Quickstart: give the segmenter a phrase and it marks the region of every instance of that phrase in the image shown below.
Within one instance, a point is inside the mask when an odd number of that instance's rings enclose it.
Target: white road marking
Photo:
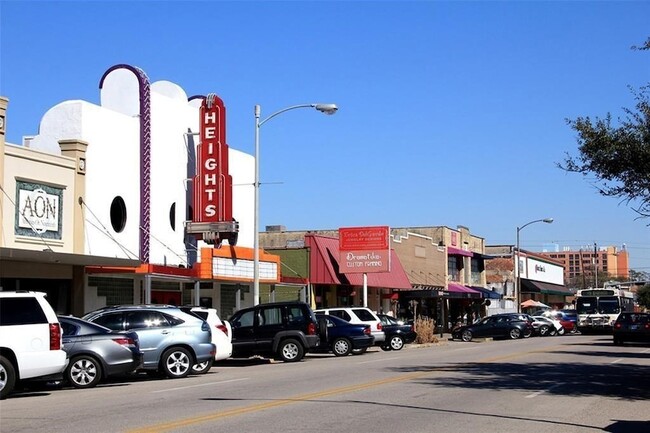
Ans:
[[[179,390],[188,389],[198,387],[209,386],[226,383],[248,380],[250,378],[243,378],[239,379],[234,379],[214,382],[204,383],[195,385],[191,385],[183,387],[172,388],[164,389],[165,390],[152,391],[152,393],[160,393]]]
[[[640,353],[646,353],[650,352],[650,348],[649,348],[647,349],[646,349]]]
[[[550,390],[562,385],[563,384],[556,384],[544,390],[541,390],[532,394],[526,396],[525,398],[533,398],[538,396],[549,391]]]
[[[611,362],[612,364],[617,363],[624,360],[622,359],[624,358],[621,358],[617,359]]]

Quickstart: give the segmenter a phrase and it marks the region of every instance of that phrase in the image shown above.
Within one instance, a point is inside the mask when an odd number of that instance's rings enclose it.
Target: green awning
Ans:
[[[542,282],[525,279],[521,279],[521,293],[537,293],[557,295],[566,296],[570,296],[575,294],[565,287],[565,286]]]

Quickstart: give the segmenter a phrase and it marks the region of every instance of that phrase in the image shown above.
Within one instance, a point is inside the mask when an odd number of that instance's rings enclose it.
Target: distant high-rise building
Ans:
[[[542,249],[543,252],[558,252],[560,251],[560,247],[559,244],[553,243],[545,243],[547,244],[543,244]]]
[[[599,279],[608,278],[629,278],[629,255],[624,245],[620,249],[614,246],[601,247],[587,246],[578,250],[566,248],[562,248],[562,251],[557,250],[552,252],[546,251],[538,253],[559,261],[564,264],[564,278],[566,286],[575,287],[592,287],[596,284],[601,287],[605,281],[599,281]]]

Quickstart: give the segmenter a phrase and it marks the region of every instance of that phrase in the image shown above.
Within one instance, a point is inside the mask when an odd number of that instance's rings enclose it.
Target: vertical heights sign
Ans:
[[[355,273],[390,272],[390,251],[389,230],[389,226],[378,226],[376,227],[363,227],[341,228],[339,230],[340,271],[343,273]]]
[[[196,237],[216,246],[220,246],[222,240],[227,238],[231,245],[236,245],[238,230],[238,224],[232,217],[232,177],[229,173],[228,162],[228,146],[226,142],[225,124],[226,120],[224,102],[214,94],[210,94],[203,100],[200,110],[200,142],[197,148],[197,160],[196,175],[194,179],[193,199],[194,203],[193,221],[187,224],[187,233],[193,233]]]

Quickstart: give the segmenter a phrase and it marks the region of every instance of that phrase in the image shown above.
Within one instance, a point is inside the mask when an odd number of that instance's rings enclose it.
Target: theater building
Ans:
[[[45,291],[59,313],[80,314],[105,305],[151,302],[216,306],[225,317],[241,306],[252,305],[253,252],[254,157],[226,145],[224,102],[210,94],[189,97],[179,85],[168,81],[150,82],[144,70],[128,65],[116,65],[98,77],[99,103],[80,100],[63,101],[48,110],[41,118],[38,135],[25,137],[22,144],[5,143],[5,127],[11,124],[9,100],[0,99],[2,122],[0,162],[2,177],[2,236],[0,246],[0,282],[3,290],[24,289]],[[206,193],[211,181],[225,174],[231,184],[245,185],[229,196],[225,236],[215,242],[215,222],[196,225],[196,184],[202,182],[206,199],[221,198],[228,195]],[[260,257],[261,282],[269,287],[281,279],[279,257],[263,253]],[[218,114],[223,122],[215,129],[201,118],[202,106],[210,97],[223,105]],[[206,161],[199,144],[213,133],[222,159]],[[200,203],[207,215],[223,203]],[[215,167],[224,168],[226,173],[201,172]]]

